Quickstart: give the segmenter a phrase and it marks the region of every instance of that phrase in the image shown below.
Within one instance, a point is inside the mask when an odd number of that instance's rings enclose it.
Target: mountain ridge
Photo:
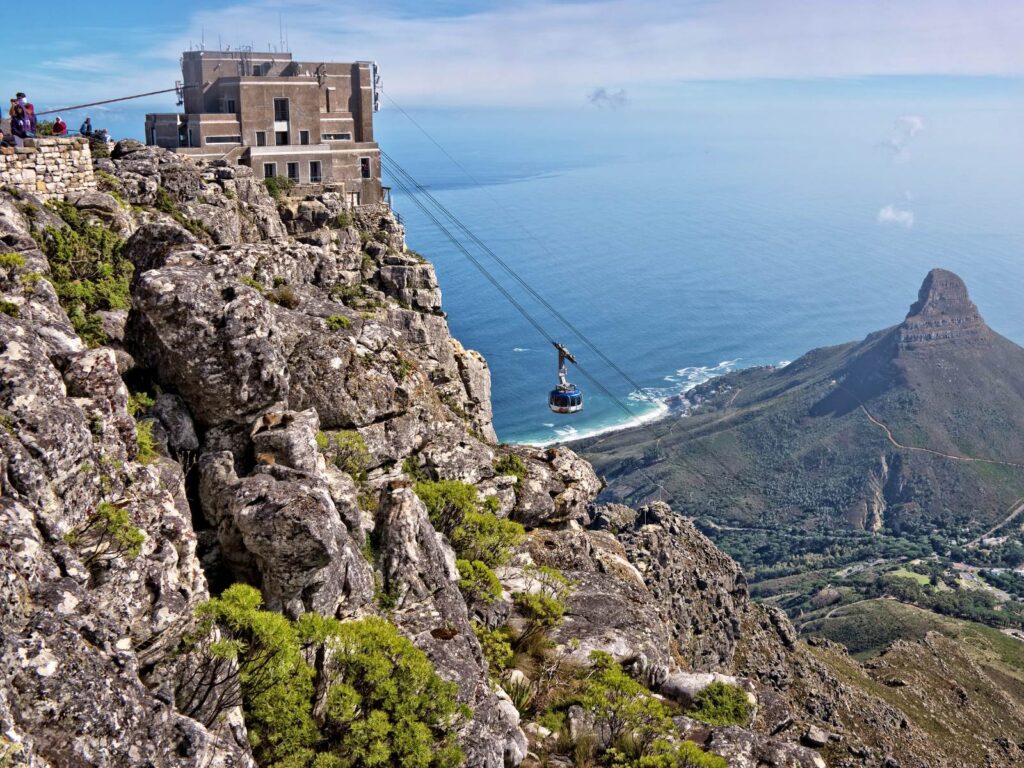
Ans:
[[[671,423],[659,441],[659,456],[643,470],[687,500],[684,487],[770,486],[767,476],[788,477],[799,486],[798,492],[759,493],[739,501],[737,520],[829,520],[856,528],[940,528],[948,531],[966,519],[952,510],[965,507],[976,524],[994,521],[1000,510],[1024,493],[1024,481],[1014,475],[980,479],[971,468],[944,466],[941,454],[980,458],[1012,465],[1024,462],[1024,350],[988,328],[958,275],[936,268],[928,273],[904,321],[868,335],[861,341],[812,350],[785,367],[752,369],[722,376],[691,391],[692,413]],[[628,430],[597,440],[575,444],[609,480],[608,498],[638,500],[648,493],[638,471],[644,460],[636,454],[653,441],[638,430]],[[741,496],[725,494],[714,509],[696,499],[683,502],[689,513],[729,516],[728,507]],[[935,451],[930,457],[891,444],[882,429],[867,418],[869,413],[903,444]],[[622,459],[632,454],[633,467]]]

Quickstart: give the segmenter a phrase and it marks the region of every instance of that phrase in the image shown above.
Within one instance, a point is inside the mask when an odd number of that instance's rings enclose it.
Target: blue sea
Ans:
[[[384,149],[640,386],[639,390],[604,362],[472,245],[471,250],[551,335],[575,352],[582,367],[612,394],[610,398],[577,370],[569,373],[586,394],[585,412],[565,417],[549,412],[545,397],[556,381],[556,354],[549,344],[397,188],[393,204],[406,222],[408,243],[436,264],[452,331],[466,346],[483,352],[491,367],[496,432],[504,442],[548,443],[591,435],[664,414],[663,399],[730,369],[789,361],[813,348],[857,339],[902,320],[929,268],[940,266],[961,274],[991,327],[1024,344],[1024,166],[1022,113],[1009,93],[922,95],[894,89],[880,98],[864,87],[852,94],[807,94],[808,87],[770,99],[753,83],[733,94],[700,94],[685,104],[539,110],[407,110],[431,139],[394,108],[378,114],[378,138]],[[432,141],[458,161],[457,167]]]

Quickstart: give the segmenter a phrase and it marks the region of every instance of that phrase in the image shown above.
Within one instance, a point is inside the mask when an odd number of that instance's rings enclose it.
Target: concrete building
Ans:
[[[324,184],[343,191],[351,205],[372,204],[382,201],[379,149],[373,138],[373,114],[377,106],[376,69],[374,62],[322,63],[293,61],[291,53],[260,53],[249,51],[198,51],[184,52],[182,59],[184,113],[146,115],[146,142],[206,161],[223,159],[252,167],[259,177],[284,176],[300,184]]]

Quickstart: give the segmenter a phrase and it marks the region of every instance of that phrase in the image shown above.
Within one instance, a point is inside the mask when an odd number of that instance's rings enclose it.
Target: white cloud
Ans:
[[[1024,75],[1024,4],[1015,0],[781,0],[689,0],[670,4],[657,0],[581,0],[573,3],[527,0],[481,3],[481,10],[446,16],[397,9],[396,2],[338,2],[334,0],[246,0],[192,13],[177,30],[141,30],[121,36],[125,43],[97,56],[82,48],[84,41],[53,40],[51,50],[61,52],[25,73],[21,83],[59,103],[85,95],[101,98],[169,86],[179,77],[178,57],[191,44],[251,44],[262,50],[279,40],[279,12],[287,22],[290,47],[299,58],[310,60],[376,59],[381,65],[387,91],[403,104],[518,105],[583,103],[596,81],[610,94],[625,90],[632,95],[686,80],[850,78],[878,75]]]
[[[902,209],[890,204],[884,207],[878,212],[877,219],[878,223],[899,225],[908,228],[912,228],[914,224],[914,214],[912,210],[906,209]]]
[[[167,40],[162,52],[172,61],[190,40],[223,38],[234,45],[252,43],[259,49],[279,38],[278,11],[289,21],[290,48],[304,59],[375,59],[381,64],[387,90],[404,103],[579,103],[595,81],[610,91],[641,85],[705,79],[854,77],[897,74],[1024,75],[1024,3],[1008,0],[981,3],[958,0],[880,0],[774,0],[663,3],[658,0],[595,0],[570,3],[510,2],[479,12],[445,18],[401,15],[384,5],[340,4],[333,0],[308,0],[295,5],[278,0],[253,0],[192,15],[186,33]]]
[[[891,151],[894,162],[905,162],[910,159],[909,145],[914,138],[925,129],[925,123],[923,117],[916,115],[904,115],[895,120],[889,137],[883,142],[883,146]]]

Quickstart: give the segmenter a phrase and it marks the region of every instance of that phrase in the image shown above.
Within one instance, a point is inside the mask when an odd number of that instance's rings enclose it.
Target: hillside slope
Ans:
[[[811,351],[786,367],[749,369],[718,378],[691,391],[692,415],[658,424],[651,430],[632,429],[577,445],[609,483],[607,498],[637,500],[652,495],[652,481],[663,485],[676,505],[689,514],[701,514],[721,523],[767,525],[783,523],[913,533],[981,531],[998,520],[1024,492],[1024,350],[986,326],[958,276],[938,268],[928,274],[904,322],[857,342]]]

